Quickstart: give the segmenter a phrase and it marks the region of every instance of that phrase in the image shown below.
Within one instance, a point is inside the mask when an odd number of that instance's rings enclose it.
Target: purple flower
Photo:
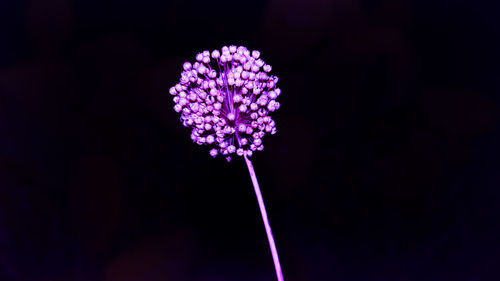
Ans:
[[[169,92],[174,96],[174,111],[181,113],[180,120],[184,126],[192,128],[191,139],[198,144],[211,146],[210,155],[214,157],[220,154],[225,155],[229,162],[231,154],[251,156],[254,151],[263,149],[262,139],[267,133],[276,134],[275,122],[268,114],[280,108],[280,103],[276,100],[282,91],[276,85],[279,78],[269,74],[272,68],[260,58],[260,52],[255,50],[251,52],[243,46],[224,46],[222,50],[206,51],[197,54],[195,63],[185,62],[179,83],[172,87]]]
[[[280,103],[275,100],[280,95],[281,91],[276,85],[278,78],[269,74],[272,68],[260,58],[260,52],[255,50],[251,52],[244,47],[224,46],[221,51],[215,49],[211,54],[208,50],[197,54],[195,63],[186,62],[182,65],[184,70],[181,74],[180,82],[169,90],[170,94],[174,95],[175,111],[181,113],[181,120],[184,126],[192,128],[191,139],[198,144],[211,146],[210,155],[215,157],[219,154],[225,155],[227,160],[231,161],[230,154],[236,154],[244,158],[248,168],[261,213],[273,259],[278,281],[284,280],[275,243],[262,196],[253,165],[249,159],[254,151],[263,149],[262,139],[266,133],[276,134],[275,121],[268,114],[280,108]]]

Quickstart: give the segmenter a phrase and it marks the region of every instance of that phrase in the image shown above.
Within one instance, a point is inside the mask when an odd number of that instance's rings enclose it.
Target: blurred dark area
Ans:
[[[500,280],[500,132],[498,109],[500,98],[500,5],[498,1],[404,0],[278,0],[236,1],[0,0],[0,281],[65,281],[275,281],[271,255],[247,168],[240,157],[228,164],[223,158],[211,159],[207,149],[191,142],[188,130],[181,125],[168,89],[179,80],[183,61],[192,61],[197,52],[233,44],[259,50],[279,79],[281,109],[274,113],[278,134],[264,137],[265,149],[252,157],[265,199],[286,281],[442,281]]]

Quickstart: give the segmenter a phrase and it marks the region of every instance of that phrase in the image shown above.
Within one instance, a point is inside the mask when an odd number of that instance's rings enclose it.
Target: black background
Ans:
[[[0,280],[156,281],[165,280],[223,281],[230,280],[275,280],[272,261],[250,179],[243,160],[211,159],[206,148],[193,144],[174,111],[168,89],[178,81],[183,61],[192,60],[197,52],[233,44],[259,50],[279,79],[281,109],[274,114],[279,134],[264,137],[265,150],[254,155],[253,159],[276,239],[285,276],[288,281],[357,280],[371,281],[456,280],[498,280],[500,273],[500,170],[500,133],[498,124],[499,82],[499,5],[496,1],[384,0],[156,1],[4,0],[0,2]]]

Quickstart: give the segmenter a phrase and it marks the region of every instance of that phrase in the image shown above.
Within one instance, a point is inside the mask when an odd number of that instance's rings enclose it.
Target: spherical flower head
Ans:
[[[175,103],[174,110],[181,114],[180,120],[185,127],[191,128],[191,139],[197,144],[211,146],[209,154],[214,157],[222,154],[230,162],[231,155],[244,156],[251,156],[255,150],[263,150],[262,138],[267,134],[276,134],[275,122],[269,114],[279,109],[280,105],[277,99],[281,92],[276,86],[279,78],[270,74],[272,67],[264,62],[260,56],[260,52],[256,50],[250,51],[244,46],[224,46],[221,50],[205,51],[196,54],[194,62],[184,62],[180,82],[168,90]]]

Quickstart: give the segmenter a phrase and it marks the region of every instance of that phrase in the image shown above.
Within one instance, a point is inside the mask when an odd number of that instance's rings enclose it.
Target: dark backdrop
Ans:
[[[200,51],[235,44],[258,50],[280,78],[282,108],[274,114],[279,134],[263,138],[266,148],[253,157],[277,242],[286,281],[356,280],[371,281],[497,280],[500,276],[500,160],[498,114],[499,92],[499,5],[497,1],[407,0],[323,0],[195,1],[1,0],[0,5],[0,280],[101,281],[190,281],[275,280],[271,256],[248,173],[241,158],[230,162],[208,156],[208,149],[191,143],[188,131],[180,123],[167,89],[179,80],[182,63]]]

